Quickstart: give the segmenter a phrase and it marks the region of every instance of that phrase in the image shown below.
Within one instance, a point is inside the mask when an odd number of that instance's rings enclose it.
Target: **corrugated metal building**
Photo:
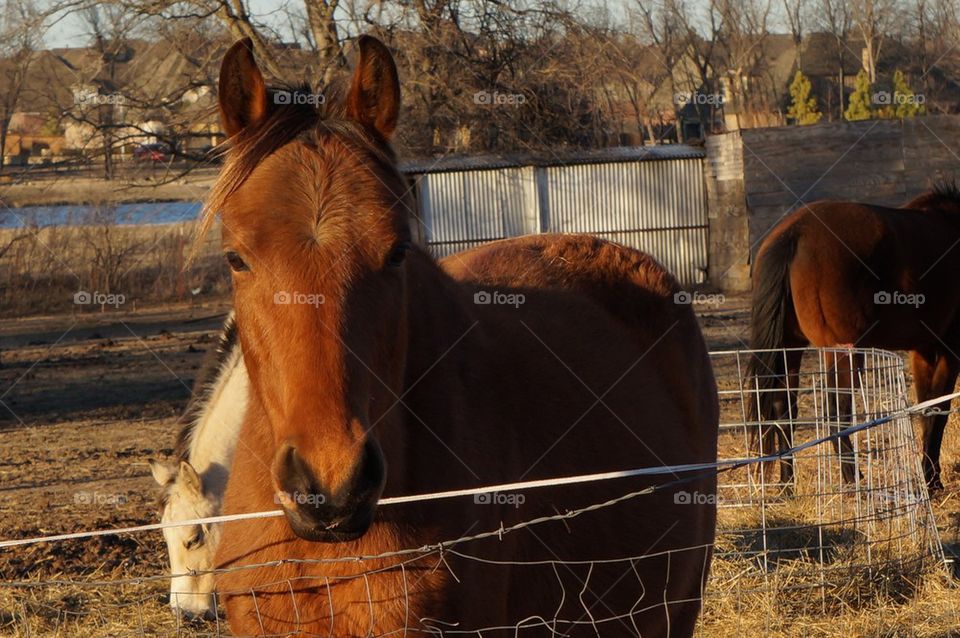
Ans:
[[[651,147],[620,147],[567,155],[498,157],[494,156],[447,157],[434,161],[408,162],[401,168],[415,180],[421,226],[419,239],[439,257],[493,240],[543,232],[580,232],[598,235],[652,254],[685,284],[701,283],[705,279],[708,260],[707,207],[703,170],[704,150],[687,146],[667,145]]]

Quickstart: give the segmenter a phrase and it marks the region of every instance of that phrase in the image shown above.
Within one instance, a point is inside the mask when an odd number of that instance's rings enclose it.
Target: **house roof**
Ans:
[[[809,77],[824,76],[835,76],[838,72],[838,55],[842,53],[843,70],[846,75],[855,75],[862,67],[860,54],[863,44],[862,40],[848,39],[842,43],[838,54],[836,37],[832,34],[823,32],[814,32],[805,37],[802,45],[801,60],[803,73]]]
[[[547,154],[473,155],[451,155],[435,158],[426,158],[401,162],[400,167],[405,174],[422,174],[535,166],[543,167],[588,164],[704,158],[706,152],[701,148],[692,146],[671,144],[669,145],[616,147],[588,150],[573,150]]]

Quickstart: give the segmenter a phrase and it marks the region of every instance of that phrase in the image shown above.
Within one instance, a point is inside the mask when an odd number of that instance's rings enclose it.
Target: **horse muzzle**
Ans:
[[[362,455],[349,480],[335,493],[321,485],[306,461],[293,446],[285,445],[278,451],[274,461],[273,473],[277,488],[276,499],[283,509],[288,523],[295,534],[305,540],[331,543],[351,541],[363,536],[373,522],[378,501],[385,485],[386,467],[379,445],[371,438],[364,443]]]

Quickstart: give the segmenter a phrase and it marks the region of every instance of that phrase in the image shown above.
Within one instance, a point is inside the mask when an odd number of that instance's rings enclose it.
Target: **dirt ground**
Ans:
[[[5,321],[0,331],[0,489],[0,538],[14,538],[105,527],[133,525],[157,521],[156,494],[146,459],[171,453],[176,433],[176,418],[183,409],[204,353],[212,344],[227,306],[212,305],[199,307],[175,307],[136,313],[96,313]],[[144,573],[162,566],[160,535],[143,536],[61,545],[55,548],[36,546],[26,550],[0,551],[0,579],[11,580],[46,575],[82,575],[96,567],[101,571],[142,565]]]
[[[227,305],[216,303],[199,306],[177,306],[131,313],[115,312],[43,317],[4,321],[0,333],[0,540],[157,522],[156,491],[145,460],[171,453],[176,433],[176,418],[184,407],[205,351],[211,347]],[[84,578],[103,576],[145,576],[164,572],[166,559],[161,534],[155,533],[0,550],[0,581]],[[945,544],[951,553],[960,538],[960,427],[955,414],[947,430],[944,461],[946,490],[935,498],[935,514]],[[748,304],[746,297],[731,297],[721,305],[700,309],[701,324],[711,350],[746,348]],[[19,635],[18,610],[4,609],[0,597],[0,635]]]

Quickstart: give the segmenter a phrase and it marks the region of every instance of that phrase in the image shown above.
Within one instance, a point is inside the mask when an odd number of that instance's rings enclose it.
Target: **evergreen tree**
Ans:
[[[871,88],[869,78],[865,70],[861,69],[856,78],[854,91],[849,97],[848,107],[843,116],[849,121],[857,121],[871,119],[873,115],[873,110],[871,102]]]
[[[915,95],[911,88],[910,88],[902,71],[896,70],[893,77],[893,116],[899,118],[907,118],[924,114],[925,109],[922,103],[922,97]]]
[[[816,98],[810,95],[812,86],[810,80],[798,70],[791,84],[789,89],[792,100],[787,112],[787,117],[793,119],[799,126],[817,123],[822,117],[822,113],[818,111]]]

